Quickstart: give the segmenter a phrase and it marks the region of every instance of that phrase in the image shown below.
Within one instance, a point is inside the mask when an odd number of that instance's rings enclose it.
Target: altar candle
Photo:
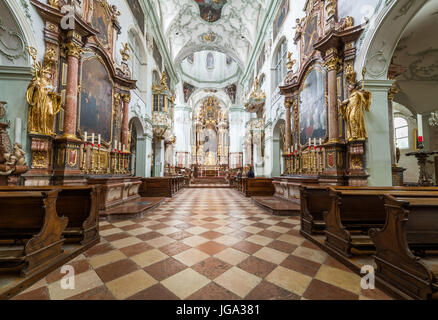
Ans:
[[[121,142],[119,142],[119,152],[121,149]]]
[[[308,143],[310,148],[311,144],[311,138],[309,138],[309,142]]]
[[[313,145],[316,146],[316,138],[314,138],[314,142]]]
[[[321,147],[322,143],[322,138],[319,138],[319,144]]]
[[[299,150],[298,149],[298,146],[296,142],[295,144],[295,151]]]
[[[84,141],[87,142],[87,132],[84,132]]]
[[[114,148],[116,152],[117,150],[117,140],[115,140],[114,143]]]
[[[424,137],[423,136],[423,126],[422,115],[420,114],[418,114],[417,117],[418,132],[418,136]]]
[[[100,147],[101,141],[101,134],[98,134],[98,144]]]
[[[94,139],[95,135],[93,132],[92,135],[91,142],[93,146],[94,144]]]
[[[122,150],[124,153],[125,151],[125,145],[123,143]]]

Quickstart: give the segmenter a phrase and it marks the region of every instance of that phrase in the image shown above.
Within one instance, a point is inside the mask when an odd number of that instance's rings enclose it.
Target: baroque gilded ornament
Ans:
[[[122,58],[123,61],[126,62],[130,59],[129,51],[130,51],[128,44],[129,43],[125,43],[124,45],[123,43],[123,49],[120,49],[120,51]]]
[[[61,105],[61,96],[56,91],[51,82],[52,78],[50,67],[44,66],[39,62],[36,62],[36,49],[32,47],[29,47],[29,53],[32,57],[33,61],[32,80],[28,87],[26,94],[27,101],[29,104],[28,129],[29,133],[33,133],[46,135],[50,135],[54,134],[53,130],[54,124],[54,116],[60,111]]]

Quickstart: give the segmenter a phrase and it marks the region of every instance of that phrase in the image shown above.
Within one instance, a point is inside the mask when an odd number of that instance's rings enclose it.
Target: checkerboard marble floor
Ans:
[[[299,234],[299,217],[275,217],[264,211],[232,189],[185,189],[176,196],[141,218],[111,222],[102,221],[100,225],[101,242],[69,263],[75,270],[75,289],[61,289],[61,280],[64,275],[59,268],[13,299],[158,299],[162,300],[177,299],[214,300],[249,299],[267,300],[277,299],[390,299],[379,290],[361,290],[359,277]]]

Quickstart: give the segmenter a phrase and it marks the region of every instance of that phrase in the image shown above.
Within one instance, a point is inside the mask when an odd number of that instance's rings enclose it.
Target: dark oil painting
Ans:
[[[143,34],[144,34],[144,29],[145,21],[144,23],[145,18],[144,13],[138,1],[139,0],[127,0],[128,3],[139,27]]]
[[[194,86],[188,83],[184,82],[183,86],[184,96],[184,100],[186,104],[190,98],[192,94],[196,89]]]
[[[111,141],[112,113],[112,108],[113,86],[106,69],[102,63],[96,58],[91,58],[83,62],[82,66],[80,118],[80,130],[83,134],[86,130],[90,136],[93,132],[96,135],[101,134],[102,139],[107,142]]]
[[[315,66],[313,70],[307,75],[300,93],[300,102],[299,106],[300,112],[300,141],[302,146],[308,143],[308,139],[311,138],[313,143],[313,138],[320,139],[318,138],[324,139],[327,132],[327,113],[325,93],[325,70],[321,67]]]
[[[208,22],[213,22],[217,21],[221,18],[222,10],[223,6],[227,3],[227,0],[195,0],[198,5],[200,9],[200,12],[201,18]]]
[[[111,18],[104,7],[98,3],[95,3],[94,6],[92,21],[92,26],[100,32],[97,35],[97,39],[99,42],[105,49],[110,51],[112,46]]]

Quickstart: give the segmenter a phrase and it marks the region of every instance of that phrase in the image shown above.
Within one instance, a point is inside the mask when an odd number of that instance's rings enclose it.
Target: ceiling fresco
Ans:
[[[267,12],[266,7],[271,4],[269,0],[173,0],[160,1],[155,0],[157,8],[160,13],[163,33],[168,43],[174,64],[178,66],[190,53],[206,50],[222,52],[233,58],[243,70],[246,65],[247,61],[256,42],[259,28]]]
[[[194,0],[198,5],[200,9],[200,14],[202,19],[208,22],[214,22],[220,19],[221,18],[222,10],[223,6],[227,3],[227,0]]]

